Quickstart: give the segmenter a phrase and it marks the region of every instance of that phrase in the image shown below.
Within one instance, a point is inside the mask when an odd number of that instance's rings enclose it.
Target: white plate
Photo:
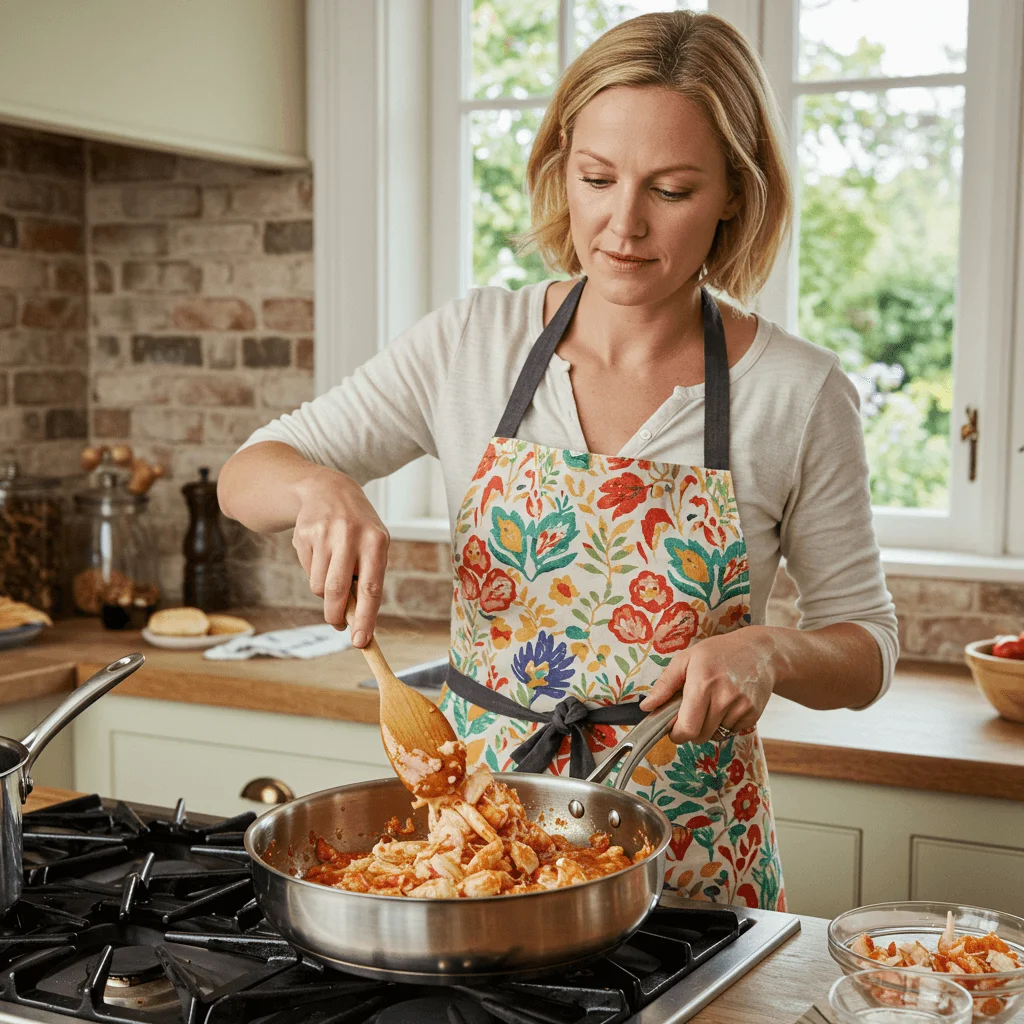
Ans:
[[[10,649],[27,643],[36,638],[43,629],[43,623],[30,623],[20,626],[14,627],[0,631],[0,649]]]
[[[238,632],[227,634],[192,636],[169,636],[154,634],[145,626],[141,631],[142,638],[155,647],[176,650],[203,650],[237,638],[252,636],[255,632],[254,627]]]

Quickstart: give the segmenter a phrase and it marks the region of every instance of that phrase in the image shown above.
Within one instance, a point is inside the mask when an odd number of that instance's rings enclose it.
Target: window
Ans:
[[[924,8],[913,0],[789,0],[791,16],[765,20],[764,58],[789,123],[797,201],[797,224],[791,258],[777,268],[763,309],[791,330],[836,352],[860,391],[877,531],[881,543],[998,555],[1004,551],[1007,392],[1002,385],[1012,346],[1012,273],[1019,107],[1006,97],[1020,94],[1019,57],[1001,36],[1020,36],[1020,5],[968,0],[941,0]],[[960,432],[976,416],[979,430],[977,449]]]

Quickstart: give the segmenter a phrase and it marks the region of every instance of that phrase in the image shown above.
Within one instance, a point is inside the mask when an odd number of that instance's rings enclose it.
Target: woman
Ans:
[[[585,774],[632,723],[682,689],[675,727],[631,778],[630,788],[660,806],[675,824],[665,883],[692,897],[784,909],[785,899],[758,720],[772,691],[814,708],[864,707],[884,693],[897,655],[896,624],[874,540],[856,393],[834,356],[709,293],[705,285],[744,303],[763,285],[788,228],[791,200],[770,93],[758,60],[738,33],[714,15],[644,15],[607,32],[567,69],[544,119],[527,168],[534,224],[530,237],[552,268],[572,277],[511,291],[483,287],[427,316],[339,386],[254,434],[222,470],[218,489],[224,511],[258,532],[295,528],[294,547],[330,622],[340,624],[353,576],[358,575],[352,633],[358,647],[371,635],[381,596],[389,536],[359,486],[427,452],[440,457],[451,512],[454,578],[449,679],[442,705],[474,760],[495,768]],[[801,630],[763,626],[767,595],[782,555],[800,592]]]

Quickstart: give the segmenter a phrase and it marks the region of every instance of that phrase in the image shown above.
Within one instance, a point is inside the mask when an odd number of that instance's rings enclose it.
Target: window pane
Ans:
[[[687,10],[703,12],[708,10],[708,0],[574,0],[575,53],[582,51],[607,30],[622,22],[643,14],[666,11]]]
[[[536,95],[546,95],[552,92],[558,75],[558,0],[474,0],[471,30],[472,52],[472,77],[469,95],[475,99],[495,99],[503,97],[524,99]]]
[[[940,509],[948,508],[953,339],[962,157],[963,91],[960,87],[808,95],[801,100],[799,283],[798,329],[802,335],[837,352],[860,393],[874,505],[894,507]]]
[[[484,110],[469,114],[470,136],[473,158],[472,218],[473,234],[473,285],[498,285],[515,288],[550,277],[537,253],[515,259],[512,237],[527,230],[530,226],[529,207],[525,189],[525,174],[527,159],[543,114],[543,110]]]
[[[924,5],[918,0],[801,0],[799,16],[799,77],[803,80],[880,76],[889,77],[961,72],[965,70],[968,0],[942,0]]]

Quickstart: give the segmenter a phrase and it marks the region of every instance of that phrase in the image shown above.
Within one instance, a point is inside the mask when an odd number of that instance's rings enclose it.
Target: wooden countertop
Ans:
[[[820,918],[800,917],[801,930],[691,1019],[696,1024],[732,1024],[756,1021],[760,1024],[793,1024],[814,1003],[826,1005],[828,988],[841,972],[827,952],[826,930],[828,922]],[[26,802],[25,811],[38,810],[83,794],[62,790],[37,787]]]
[[[254,658],[240,661],[215,661],[203,658],[203,651],[172,651],[150,646],[137,631],[106,631],[97,618],[63,619],[28,646],[5,652],[0,657],[0,705],[48,693],[66,691],[115,659],[136,650],[145,654],[147,665],[117,687],[117,694],[192,703],[372,723],[378,722],[378,696],[376,690],[359,688],[359,683],[373,676],[361,652],[354,649],[315,659]],[[382,618],[375,633],[392,668],[397,671],[446,655],[449,635],[448,624],[408,619]],[[254,624],[258,632],[323,622],[317,612],[295,609],[240,609],[236,611]]]
[[[966,667],[901,661],[891,690],[879,703],[863,711],[813,711],[777,696],[771,699],[759,725],[771,772],[1024,800],[1024,725],[1003,721],[976,688]],[[30,646],[0,653],[0,705],[67,690],[99,668],[134,649],[144,651],[148,664],[118,687],[117,694],[370,723],[378,721],[378,693],[357,686],[371,675],[360,652],[353,650],[309,661],[267,658],[218,662],[204,659],[201,652],[172,652],[148,646],[137,632],[106,632],[96,619],[62,620]],[[445,655],[448,639],[447,623],[383,618],[376,634],[395,671]],[[240,611],[261,631],[319,621],[315,611],[268,609]]]

